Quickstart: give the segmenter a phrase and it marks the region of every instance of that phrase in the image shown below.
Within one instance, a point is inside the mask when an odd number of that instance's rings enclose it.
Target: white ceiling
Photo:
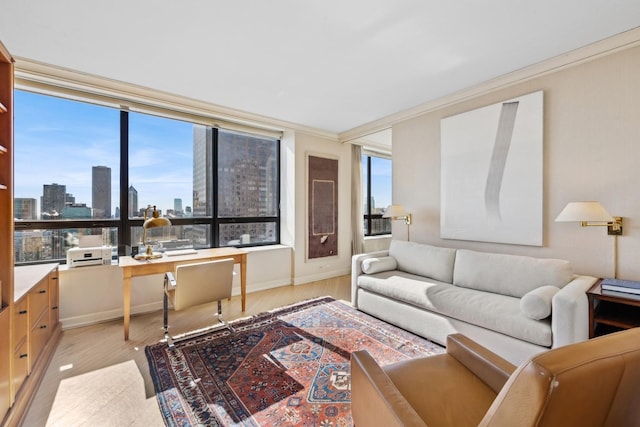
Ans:
[[[326,0],[199,0],[179,1],[157,0],[111,0],[105,1],[69,0],[0,0],[0,39],[15,56],[176,94],[226,107],[337,134],[380,119],[639,26],[640,22],[640,1],[636,0]]]

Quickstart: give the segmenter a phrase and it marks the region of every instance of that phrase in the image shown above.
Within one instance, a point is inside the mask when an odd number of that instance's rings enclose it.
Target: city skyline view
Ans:
[[[66,186],[66,191],[74,197],[76,202],[92,207],[92,167],[105,166],[111,169],[111,214],[115,214],[116,208],[120,208],[119,110],[15,90],[15,198],[35,198],[40,213],[40,202],[44,185],[57,184]],[[191,205],[192,198],[193,136],[193,124],[137,113],[130,113],[130,125],[129,182],[138,192],[138,207],[143,208],[149,204],[158,206],[163,212],[173,208],[174,199],[182,198],[184,208]]]

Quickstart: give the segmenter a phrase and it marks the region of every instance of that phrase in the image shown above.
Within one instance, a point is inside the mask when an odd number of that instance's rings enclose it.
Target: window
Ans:
[[[362,155],[362,165],[364,208],[364,235],[368,236],[386,234],[391,234],[391,222],[389,218],[382,218],[385,208],[391,204],[392,184],[392,163],[390,159],[368,155]]]
[[[84,235],[100,235],[104,245],[112,245],[121,256],[129,252],[131,246],[141,244],[145,208],[152,204],[172,221],[173,226],[147,230],[147,241],[159,251],[188,247],[245,246],[279,243],[279,139],[236,132],[158,116],[126,111],[16,90],[15,97],[15,249],[16,264],[66,259],[66,250],[77,245]]]

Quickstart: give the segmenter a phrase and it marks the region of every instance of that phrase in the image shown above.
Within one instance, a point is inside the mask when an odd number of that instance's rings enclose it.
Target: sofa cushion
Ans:
[[[550,347],[552,343],[551,325],[549,320],[533,320],[520,311],[519,298],[459,287],[446,283],[426,280],[424,277],[398,271],[388,271],[370,275],[363,275],[358,278],[358,286],[368,291],[436,313],[501,333],[542,346]]]
[[[362,269],[363,273],[368,274],[372,274],[385,271],[394,270],[397,268],[397,263],[395,258],[390,256],[383,257],[369,258],[362,261]]]
[[[520,301],[520,309],[527,317],[538,320],[544,319],[551,315],[552,309],[552,299],[555,294],[560,291],[560,288],[553,286],[542,286],[529,292],[522,297]]]
[[[570,263],[564,260],[536,258],[525,256],[478,252],[469,250],[459,249],[456,254],[453,281],[453,285],[517,297],[522,297],[528,292],[541,286],[549,285],[561,288],[572,280],[573,274]]]
[[[451,248],[445,248],[404,241],[392,240],[389,250],[389,255],[395,257],[399,270],[413,274],[435,279],[435,280],[452,284],[453,278],[454,261],[456,256],[456,250]]]

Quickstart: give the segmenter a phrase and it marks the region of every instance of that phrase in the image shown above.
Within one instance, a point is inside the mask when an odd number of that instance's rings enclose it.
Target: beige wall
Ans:
[[[393,202],[404,204],[414,217],[411,233],[412,240],[437,245],[546,257],[558,257],[570,260],[576,272],[610,278],[613,274],[614,238],[607,235],[604,227],[579,228],[578,224],[553,222],[568,201],[599,200],[612,215],[624,217],[624,233],[619,239],[619,278],[640,280],[640,76],[640,47],[635,47],[524,82],[495,90],[482,96],[406,120],[393,126]],[[539,90],[544,90],[544,198],[543,202],[544,224],[543,247],[535,247],[450,240],[439,238],[440,222],[440,122],[442,118]],[[394,238],[406,239],[404,225],[394,224]]]

